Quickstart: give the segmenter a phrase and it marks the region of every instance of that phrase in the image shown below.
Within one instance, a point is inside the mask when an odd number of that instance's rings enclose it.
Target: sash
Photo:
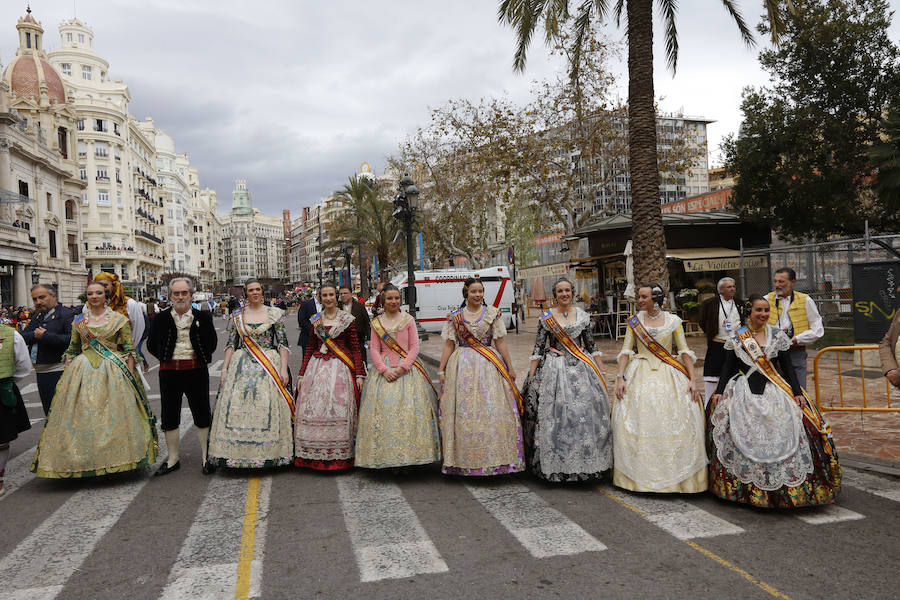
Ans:
[[[404,359],[408,356],[407,351],[389,334],[381,323],[379,317],[371,321],[371,327],[375,332],[389,348],[399,355]],[[412,364],[425,378],[437,396],[439,395],[432,381],[423,365],[416,359]]]
[[[122,373],[132,386],[139,400],[144,407],[148,416],[151,420],[151,428],[155,431],[153,425],[155,422],[143,385],[139,383],[134,374],[125,362],[115,353],[94,335],[87,326],[85,315],[83,313],[76,315],[73,325],[78,331],[83,340],[87,341],[91,348],[95,350],[100,356],[112,362]]]
[[[292,419],[294,414],[294,404],[292,395],[283,384],[276,368],[260,346],[249,334],[249,332],[243,321],[243,308],[233,311],[234,325],[244,344],[250,354],[269,376],[272,381],[273,381],[289,407]]]
[[[752,360],[762,374],[772,383],[782,390],[793,400],[795,395],[790,385],[776,369],[774,365],[753,336],[748,327],[744,326],[737,331],[736,335],[742,347]],[[801,388],[802,394],[806,400],[806,407],[800,407],[803,415],[827,441],[826,448],[830,447],[833,453],[834,448],[832,431],[812,402],[806,392]]]
[[[355,393],[358,399],[359,393],[357,385],[355,371],[355,365],[352,358],[337,344],[329,334],[323,322],[322,312],[318,312],[309,319],[315,333],[332,353],[336,355],[350,370]]]
[[[605,379],[600,370],[592,358],[587,355],[572,339],[563,327],[558,323],[549,309],[541,314],[541,318],[548,329],[567,350],[574,356],[592,368],[592,369],[599,378],[607,394],[609,393]]]
[[[523,410],[523,401],[515,382],[511,377],[506,366],[499,357],[475,337],[466,325],[462,315],[462,309],[458,309],[450,314],[456,328],[457,333],[463,341],[491,363],[500,373],[510,386],[518,407],[519,413],[522,414]]]
[[[637,315],[634,315],[628,319],[628,324],[637,338],[653,355],[685,376],[690,381],[691,375],[685,366],[653,337],[640,322]]]

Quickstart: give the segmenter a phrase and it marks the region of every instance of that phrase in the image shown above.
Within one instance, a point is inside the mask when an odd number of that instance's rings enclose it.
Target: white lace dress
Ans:
[[[626,387],[623,399],[614,401],[612,415],[614,467],[613,482],[616,486],[635,491],[666,493],[672,492],[695,493],[707,490],[707,460],[705,448],[705,417],[701,408],[688,391],[688,380],[683,374],[663,362],[647,349],[629,327],[619,356],[630,356],[630,361],[625,372]],[[687,346],[680,317],[665,312],[664,324],[657,328],[647,327],[648,332],[666,349],[675,349],[677,355],[696,356]],[[645,324],[646,313],[642,310],[637,316]]]

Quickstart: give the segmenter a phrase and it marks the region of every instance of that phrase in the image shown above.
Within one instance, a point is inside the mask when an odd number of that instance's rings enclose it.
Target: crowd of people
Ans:
[[[666,310],[664,287],[653,282],[638,287],[636,313],[629,319],[614,381],[606,382],[588,313],[574,305],[573,283],[563,276],[552,286],[553,307],[542,312],[523,389],[518,388],[500,311],[484,302],[483,283],[470,278],[461,289],[461,306],[449,315],[440,335],[444,341],[435,386],[421,362],[415,320],[401,309],[401,291],[390,283],[381,287],[371,315],[347,287],[326,283],[298,307],[300,370],[291,374],[284,308],[266,302],[258,279],[245,282],[245,304],[229,306],[226,346],[214,409],[211,405],[209,365],[218,344],[211,311],[192,306],[193,282],[178,277],[169,283],[170,303],[151,320],[145,337],[141,308],[124,294],[116,276],[101,274],[86,288],[87,304],[75,312],[60,306],[50,285],[36,285],[31,292],[38,317],[22,333],[0,324],[0,477],[11,440],[31,426],[14,379],[29,374],[33,362],[46,421],[31,468],[40,477],[77,478],[131,470],[156,462],[158,445],[154,416],[147,401],[139,345],[146,338],[146,350],[159,360],[160,418],[168,454],[155,474],[160,477],[180,469],[179,434],[182,400],[186,396],[201,448],[201,470],[208,475],[220,468],[265,468],[289,465],[313,470],[380,469],[439,463],[445,475],[488,476],[527,471],[549,482],[591,481],[609,476],[616,487],[646,493],[712,493],[720,498],[761,507],[786,508],[833,503],[840,489],[841,471],[830,430],[805,392],[806,345],[822,335],[822,321],[811,298],[793,290],[796,277],[790,268],[775,273],[775,292],[738,300],[733,279],[721,279],[716,296],[702,305],[701,324],[709,339],[703,372],[704,390],[695,384],[695,355],[687,345],[680,317]],[[900,326],[892,327],[895,358]],[[895,360],[891,373],[900,382]]]

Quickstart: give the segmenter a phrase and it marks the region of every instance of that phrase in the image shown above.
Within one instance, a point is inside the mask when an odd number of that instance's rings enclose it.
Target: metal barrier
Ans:
[[[819,350],[814,359],[814,372],[816,404],[820,411],[825,412],[829,411],[834,412],[840,411],[849,412],[900,412],[900,406],[891,406],[891,386],[886,378],[880,377],[885,383],[886,406],[868,406],[864,357],[864,351],[878,351],[879,345],[872,345],[836,346],[830,346]],[[845,405],[843,382],[844,377],[841,366],[841,355],[842,351],[850,351],[859,352],[859,362],[862,398],[862,406]],[[823,405],[820,387],[821,382],[819,362],[823,355],[830,352],[836,353],[837,365],[838,389],[840,400],[840,406],[827,406]]]

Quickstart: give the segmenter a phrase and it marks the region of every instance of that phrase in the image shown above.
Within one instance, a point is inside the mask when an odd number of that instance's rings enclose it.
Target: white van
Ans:
[[[449,269],[415,272],[415,284],[417,299],[417,320],[426,332],[440,332],[450,312],[460,307],[463,301],[462,288],[467,278],[476,278],[482,282],[485,288],[484,303],[498,307],[508,329],[513,327],[513,312],[514,291],[507,266],[498,266],[478,270],[462,269]],[[403,303],[402,310],[408,311],[406,292],[408,281],[407,273],[403,272],[390,281],[401,290]]]

